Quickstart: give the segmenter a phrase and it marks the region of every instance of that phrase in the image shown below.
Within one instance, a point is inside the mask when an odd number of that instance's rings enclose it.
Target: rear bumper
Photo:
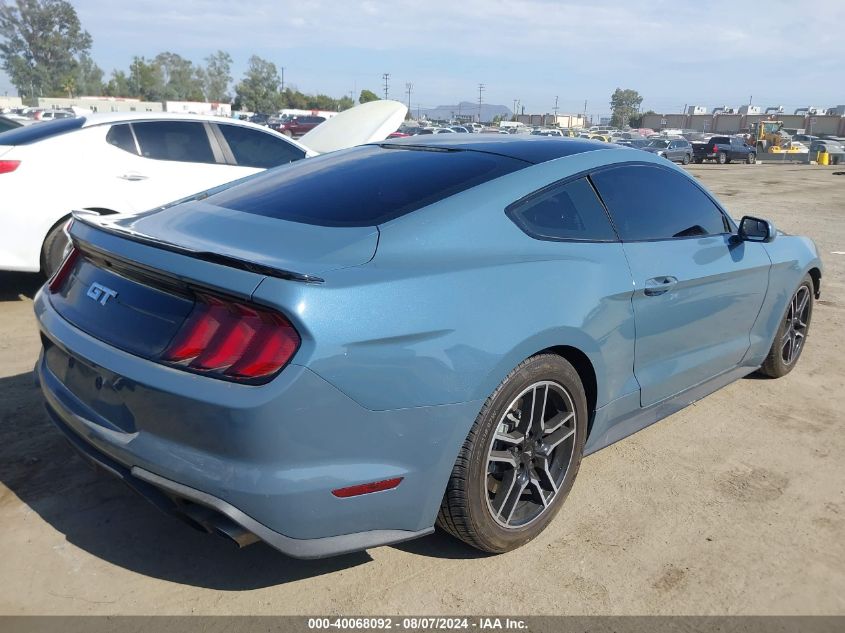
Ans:
[[[214,496],[170,480],[138,467],[127,468],[100,452],[74,432],[64,421],[63,416],[48,402],[46,406],[50,419],[82,457],[98,468],[120,479],[135,492],[161,510],[205,531],[221,533],[242,546],[261,540],[283,553],[294,558],[309,559],[340,555],[373,547],[398,543],[433,533],[433,527],[414,532],[402,530],[377,530],[312,539],[294,539],[272,530],[225,501]]]
[[[185,500],[218,513],[288,555],[299,557],[326,556],[414,538],[431,532],[455,457],[482,403],[478,402],[385,411],[366,410],[304,366],[289,365],[273,382],[262,386],[235,385],[165,367],[114,349],[75,328],[58,315],[43,292],[36,296],[35,307],[45,345],[35,369],[53,421],[85,455],[121,478],[168,512]],[[403,482],[393,490],[342,499],[330,494],[334,489],[402,476]]]

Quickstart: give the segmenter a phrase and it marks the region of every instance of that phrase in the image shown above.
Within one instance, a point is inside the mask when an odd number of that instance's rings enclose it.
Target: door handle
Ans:
[[[664,294],[678,283],[678,279],[673,276],[660,276],[649,279],[645,283],[644,294],[647,296],[658,296]]]
[[[148,177],[139,173],[135,172],[128,172],[124,174],[117,177],[129,181],[141,181],[147,179]]]

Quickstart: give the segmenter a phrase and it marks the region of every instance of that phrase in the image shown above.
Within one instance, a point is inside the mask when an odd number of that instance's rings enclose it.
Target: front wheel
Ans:
[[[560,509],[573,484],[579,468],[585,439],[588,413],[585,393],[578,375],[570,363],[555,354],[543,354],[527,359],[511,372],[484,404],[460,451],[444,495],[437,521],[441,528],[474,547],[490,553],[502,553],[521,546],[540,534]]]
[[[773,378],[785,376],[794,368],[803,350],[809,330],[813,309],[813,299],[814,285],[810,275],[806,275],[792,297],[778,328],[772,347],[759,372]]]
[[[752,152],[750,153],[749,153],[746,159],[746,163],[749,164],[755,164],[756,160],[756,154]]]

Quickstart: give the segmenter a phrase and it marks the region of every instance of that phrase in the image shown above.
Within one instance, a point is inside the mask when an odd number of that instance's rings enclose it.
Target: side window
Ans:
[[[134,138],[129,124],[119,124],[112,126],[106,136],[106,140],[109,144],[132,154],[137,155],[137,150]]]
[[[668,169],[641,165],[624,165],[600,171],[590,176],[609,210],[621,239],[627,241],[677,238],[728,233],[729,228],[723,215],[713,201],[686,176]]]
[[[570,240],[615,241],[617,238],[611,226],[604,208],[586,178],[576,180],[546,188],[509,206],[506,211],[509,217],[528,235],[537,239],[552,240]]]
[[[157,121],[153,122],[132,123],[143,157],[154,159],[185,162],[206,163],[215,163],[214,156],[203,124],[198,122],[168,121]]]
[[[246,128],[241,126],[221,124],[218,127],[229,146],[236,161],[239,166],[259,168],[269,168],[299,160],[305,157],[304,151],[294,145],[267,133]]]

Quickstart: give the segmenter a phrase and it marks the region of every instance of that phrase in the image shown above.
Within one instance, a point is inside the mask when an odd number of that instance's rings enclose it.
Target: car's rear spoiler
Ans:
[[[145,235],[108,223],[104,217],[94,212],[81,210],[73,210],[72,215],[73,220],[107,233],[139,243],[205,261],[276,278],[307,283],[323,283],[324,279],[317,276],[281,269],[260,264],[218,253],[194,250]]]

